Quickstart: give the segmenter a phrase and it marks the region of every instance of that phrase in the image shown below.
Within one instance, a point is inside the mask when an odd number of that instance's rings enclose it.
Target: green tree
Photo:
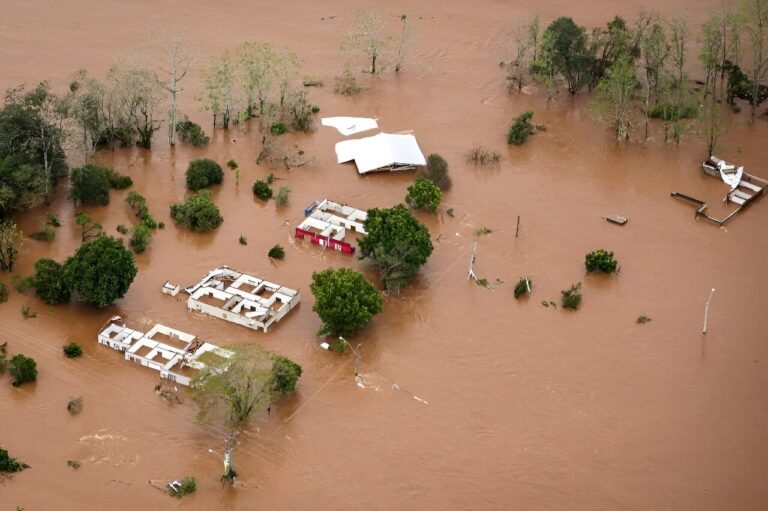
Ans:
[[[47,185],[43,170],[40,165],[27,163],[27,157],[20,153],[16,153],[0,159],[0,217],[8,216],[15,212],[21,212],[43,204],[46,199],[46,191]]]
[[[238,79],[245,96],[246,104],[245,117],[250,118],[258,114],[262,114],[273,90],[275,77],[274,70],[277,55],[269,44],[263,44],[249,41],[242,44],[237,51],[237,65]]]
[[[268,255],[269,258],[281,260],[285,258],[285,250],[280,244],[275,245],[269,250]]]
[[[433,248],[427,227],[416,220],[405,206],[398,205],[388,209],[370,209],[364,227],[367,234],[359,239],[360,259],[370,259],[372,265],[380,271],[382,281],[387,290],[397,294],[403,286],[410,282],[432,253]]]
[[[407,188],[408,193],[405,198],[405,202],[415,209],[431,212],[435,212],[440,204],[442,192],[438,186],[431,180],[422,176],[418,176],[413,184]]]
[[[207,145],[210,140],[210,136],[206,135],[202,127],[185,117],[183,120],[177,123],[177,130],[182,140],[196,147]]]
[[[582,301],[582,296],[580,292],[581,286],[581,282],[572,285],[569,289],[561,291],[562,299],[561,303],[563,308],[577,309]]]
[[[63,352],[67,358],[76,358],[82,356],[83,352],[82,348],[77,342],[71,342],[63,346]]]
[[[103,233],[102,225],[94,220],[89,213],[82,211],[76,215],[76,224],[81,227],[81,241],[83,242],[97,238]]]
[[[744,18],[743,28],[746,33],[749,44],[751,65],[750,78],[751,86],[749,120],[750,124],[754,122],[756,110],[761,101],[761,84],[768,74],[768,0],[742,0],[742,10]]]
[[[637,81],[633,62],[628,58],[622,58],[615,61],[606,74],[598,83],[597,105],[600,112],[611,124],[613,129],[615,138],[619,141],[629,139],[632,127],[631,116],[631,110],[634,99],[634,92]]]
[[[233,355],[228,357],[217,354],[205,358],[205,366],[194,378],[190,387],[193,399],[198,409],[197,420],[202,423],[215,425],[234,432],[228,438],[236,436],[237,429],[244,425],[259,411],[263,411],[283,395],[294,388],[301,369],[284,362],[277,362],[275,356],[257,343],[236,345],[227,348]],[[224,457],[224,471],[221,481],[231,483],[236,475],[233,459],[236,442],[228,442],[227,451]]]
[[[19,253],[24,241],[24,234],[11,219],[0,221],[0,271],[7,271],[12,272]]]
[[[136,253],[143,253],[148,247],[152,239],[152,231],[146,224],[139,224],[134,229],[131,237],[129,241],[129,244],[132,250]]]
[[[228,52],[224,53],[212,59],[208,68],[202,71],[205,92],[198,97],[206,111],[211,111],[213,118],[213,127],[217,126],[217,120],[224,129],[228,128],[232,116],[236,115],[235,108],[235,78],[236,68]]]
[[[0,448],[0,472],[12,472],[10,473],[19,472],[30,467],[26,464],[15,458],[10,456],[7,450]]]
[[[589,53],[585,28],[578,26],[570,17],[560,17],[553,21],[544,32],[542,36],[541,56],[544,64],[553,75],[559,74],[566,80],[569,92],[575,94],[586,85],[590,77],[590,71],[594,57]]]
[[[272,382],[272,390],[279,398],[294,391],[297,383],[302,373],[302,367],[295,362],[284,356],[274,356],[271,372]]]
[[[219,226],[224,221],[218,208],[211,200],[211,192],[207,190],[201,190],[179,203],[175,203],[171,205],[171,215],[176,223],[181,223],[193,230],[203,232],[211,230]]]
[[[33,279],[36,294],[40,298],[47,304],[53,305],[65,303],[69,301],[71,293],[64,280],[63,268],[62,265],[51,259],[43,258],[37,260],[34,265],[35,271]]]
[[[217,163],[209,159],[199,159],[191,162],[186,172],[186,183],[188,188],[196,191],[222,182],[224,174],[221,166]]]
[[[368,324],[374,315],[381,311],[383,301],[380,294],[370,282],[359,272],[347,268],[333,269],[329,268],[321,272],[313,272],[310,288],[315,298],[313,309],[324,323],[317,335],[333,334],[344,335],[349,335]]]
[[[111,183],[110,178],[113,172],[111,169],[94,165],[88,164],[82,167],[72,169],[70,180],[70,188],[69,197],[73,200],[88,204],[108,205],[110,199],[109,194],[111,187]]]
[[[253,192],[256,197],[263,201],[269,200],[272,196],[273,192],[269,185],[267,181],[261,180],[257,180],[253,186]]]
[[[137,273],[133,254],[125,248],[121,242],[110,236],[102,236],[81,245],[74,255],[69,257],[63,265],[64,280],[71,291],[77,294],[80,300],[96,308],[104,308],[125,295],[134,279]]]
[[[9,374],[11,378],[11,382],[13,386],[17,387],[27,382],[31,382],[36,380],[38,374],[36,361],[32,358],[21,354],[17,354],[12,357],[9,363],[8,368]]]
[[[585,257],[585,267],[588,272],[599,271],[606,273],[612,273],[616,271],[618,263],[614,258],[614,254],[613,251],[607,251],[603,249],[599,249],[589,253]]]
[[[511,145],[522,145],[530,135],[535,134],[535,127],[531,121],[534,114],[532,111],[526,111],[514,119],[507,133],[507,142]]]

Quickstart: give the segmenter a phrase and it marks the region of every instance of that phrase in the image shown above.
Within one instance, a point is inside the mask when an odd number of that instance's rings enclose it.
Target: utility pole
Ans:
[[[705,306],[704,322],[703,329],[703,335],[707,333],[708,311],[712,296],[715,291],[715,288],[712,288],[708,299]]]
[[[358,344],[355,349],[347,340],[340,336],[339,338],[339,342],[341,345],[345,345],[349,347],[353,354],[355,359],[355,367],[354,372],[356,378],[359,374],[359,367],[360,363],[361,353],[362,344]]]

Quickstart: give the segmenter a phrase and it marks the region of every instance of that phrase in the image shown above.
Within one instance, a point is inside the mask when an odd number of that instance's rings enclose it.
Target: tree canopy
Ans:
[[[113,173],[111,169],[95,165],[88,164],[82,167],[72,169],[70,180],[70,190],[69,195],[71,199],[87,204],[108,205],[110,200],[109,193],[111,188],[112,182],[111,178]]]
[[[36,294],[47,304],[53,305],[68,302],[70,298],[70,291],[65,282],[62,265],[51,259],[43,258],[37,260],[34,265],[35,271],[33,279]]]
[[[11,377],[11,381],[12,385],[17,387],[27,382],[35,381],[38,374],[36,361],[32,358],[21,354],[17,354],[12,357],[8,365],[8,370]]]
[[[211,230],[219,226],[224,221],[218,208],[211,200],[211,192],[207,190],[202,190],[178,203],[171,204],[171,215],[176,223],[181,223],[193,230],[203,232]]]
[[[415,209],[431,212],[435,212],[440,204],[442,193],[440,189],[432,180],[422,176],[417,176],[414,184],[407,188],[408,193],[405,198],[405,202]]]
[[[71,291],[75,292],[80,300],[97,308],[104,308],[125,295],[137,273],[133,254],[125,248],[121,242],[110,236],[101,235],[94,240],[84,243],[75,253],[67,259],[63,266],[64,280]]]
[[[359,272],[346,268],[334,269],[330,268],[320,272],[313,273],[310,288],[315,298],[313,309],[324,323],[317,335],[330,334],[349,335],[368,324],[374,315],[381,311],[383,301],[380,294],[370,282]]]
[[[217,163],[209,159],[199,159],[191,162],[186,172],[186,183],[188,188],[192,190],[199,190],[222,182],[224,173],[221,166]]]
[[[384,209],[375,208],[367,211],[368,216],[364,226],[367,234],[358,241],[360,259],[370,259],[372,265],[380,271],[383,283],[389,292],[399,293],[401,287],[411,281],[421,266],[425,264],[433,249],[427,227],[416,220],[405,206],[398,205],[392,208]]]

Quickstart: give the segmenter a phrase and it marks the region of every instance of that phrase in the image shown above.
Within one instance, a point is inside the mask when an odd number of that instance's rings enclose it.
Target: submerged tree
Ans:
[[[388,291],[398,294],[403,286],[413,279],[421,266],[425,264],[433,249],[427,227],[416,220],[405,206],[398,205],[392,208],[368,210],[368,217],[364,224],[367,234],[359,239],[360,259],[370,259],[372,265],[380,271],[382,282]]]
[[[616,61],[608,71],[606,75],[598,83],[597,105],[605,117],[610,120],[614,133],[615,138],[619,141],[629,139],[632,126],[631,119],[631,108],[633,103],[636,80],[634,65],[629,58],[623,58]]]
[[[346,268],[334,269],[330,268],[320,272],[313,273],[310,288],[315,298],[313,309],[324,323],[317,335],[334,334],[346,336],[352,334],[369,323],[373,316],[381,311],[383,301],[380,294],[370,282],[359,272]]]
[[[64,280],[62,265],[51,259],[43,258],[37,260],[34,265],[35,271],[33,279],[36,294],[47,304],[54,305],[68,302],[70,298],[70,291]]]
[[[395,72],[399,72],[402,68],[404,63],[406,50],[409,43],[413,36],[414,32],[412,27],[408,21],[407,15],[403,14],[400,18],[401,22],[401,30],[397,40],[397,49],[395,57]]]
[[[157,67],[166,78],[158,80],[159,85],[170,95],[171,101],[169,113],[169,142],[172,147],[176,144],[177,116],[177,95],[185,90],[180,86],[180,82],[185,78],[194,64],[194,53],[190,39],[185,33],[165,33],[158,38],[158,43],[163,54],[161,61],[157,63]]]
[[[237,48],[237,72],[239,81],[245,97],[245,119],[250,118],[263,112],[274,84],[274,75],[273,71],[275,64],[276,54],[270,45],[247,41]]]
[[[543,33],[541,51],[543,64],[550,70],[552,75],[559,74],[566,80],[569,92],[574,95],[588,82],[591,59],[588,49],[585,28],[578,26],[570,17],[560,17],[553,21]]]
[[[743,10],[745,22],[743,26],[748,38],[752,68],[750,73],[751,91],[749,122],[754,122],[755,114],[760,101],[760,90],[761,84],[768,74],[768,0],[743,0]]]
[[[213,127],[217,126],[217,120],[224,129],[228,128],[232,116],[236,115],[235,96],[235,82],[236,70],[228,52],[224,53],[212,59],[208,68],[203,71],[204,92],[198,98],[202,103],[206,111],[210,111],[213,117]]]
[[[22,232],[11,219],[0,221],[0,270],[12,272],[20,250],[24,240],[24,236]]]
[[[285,358],[276,356],[257,344],[241,344],[226,348],[235,355],[229,356],[224,352],[213,351],[203,356],[205,366],[194,378],[191,387],[194,401],[198,409],[197,420],[202,423],[223,427],[230,431],[226,439],[227,448],[224,457],[224,471],[221,478],[223,483],[232,484],[237,474],[234,468],[233,458],[234,450],[237,444],[237,431],[258,413],[265,410],[278,399],[294,389],[301,372],[301,367]]]
[[[125,69],[115,71],[121,81],[121,96],[129,123],[138,135],[137,145],[147,149],[151,148],[152,135],[160,128],[161,122],[157,117],[157,112],[162,101],[162,89],[157,75],[151,70],[136,66],[132,66]]]
[[[94,240],[84,243],[75,253],[67,259],[63,266],[63,278],[69,289],[76,293],[80,300],[96,308],[104,308],[125,295],[134,279],[137,273],[133,254],[125,248],[120,241],[112,237],[102,235]]]
[[[391,40],[391,36],[387,35],[384,24],[377,12],[372,10],[361,10],[357,14],[351,28],[348,33],[344,35],[342,42],[342,49],[355,52],[359,52],[370,57],[370,65],[369,70],[372,74],[376,74],[382,70],[382,65],[379,60],[383,52]]]

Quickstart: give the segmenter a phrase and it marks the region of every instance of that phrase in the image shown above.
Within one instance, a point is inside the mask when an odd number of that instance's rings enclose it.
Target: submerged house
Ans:
[[[223,266],[210,271],[201,281],[184,289],[189,295],[187,303],[189,309],[200,312],[256,330],[261,329],[266,333],[270,325],[281,320],[288,312],[300,302],[300,294],[298,290],[291,289]]]
[[[349,230],[366,235],[364,224],[367,218],[367,212],[334,202],[327,199],[320,201],[314,201],[303,211],[307,217],[295,230],[295,235],[297,239],[309,238],[312,243],[331,248],[347,254],[353,254],[356,248],[345,239]]]
[[[158,371],[161,378],[176,382],[188,386],[196,373],[206,367],[204,359],[212,357],[232,358],[234,352],[200,340],[195,336],[157,323],[146,333],[128,328],[119,316],[113,316],[98,335],[98,343],[124,353],[125,359]]]
[[[359,139],[346,140],[338,142],[335,147],[338,163],[354,161],[360,174],[365,174],[369,172],[411,170],[418,166],[426,166],[426,159],[421,151],[414,135],[410,134],[396,134],[380,133],[376,135]]]

